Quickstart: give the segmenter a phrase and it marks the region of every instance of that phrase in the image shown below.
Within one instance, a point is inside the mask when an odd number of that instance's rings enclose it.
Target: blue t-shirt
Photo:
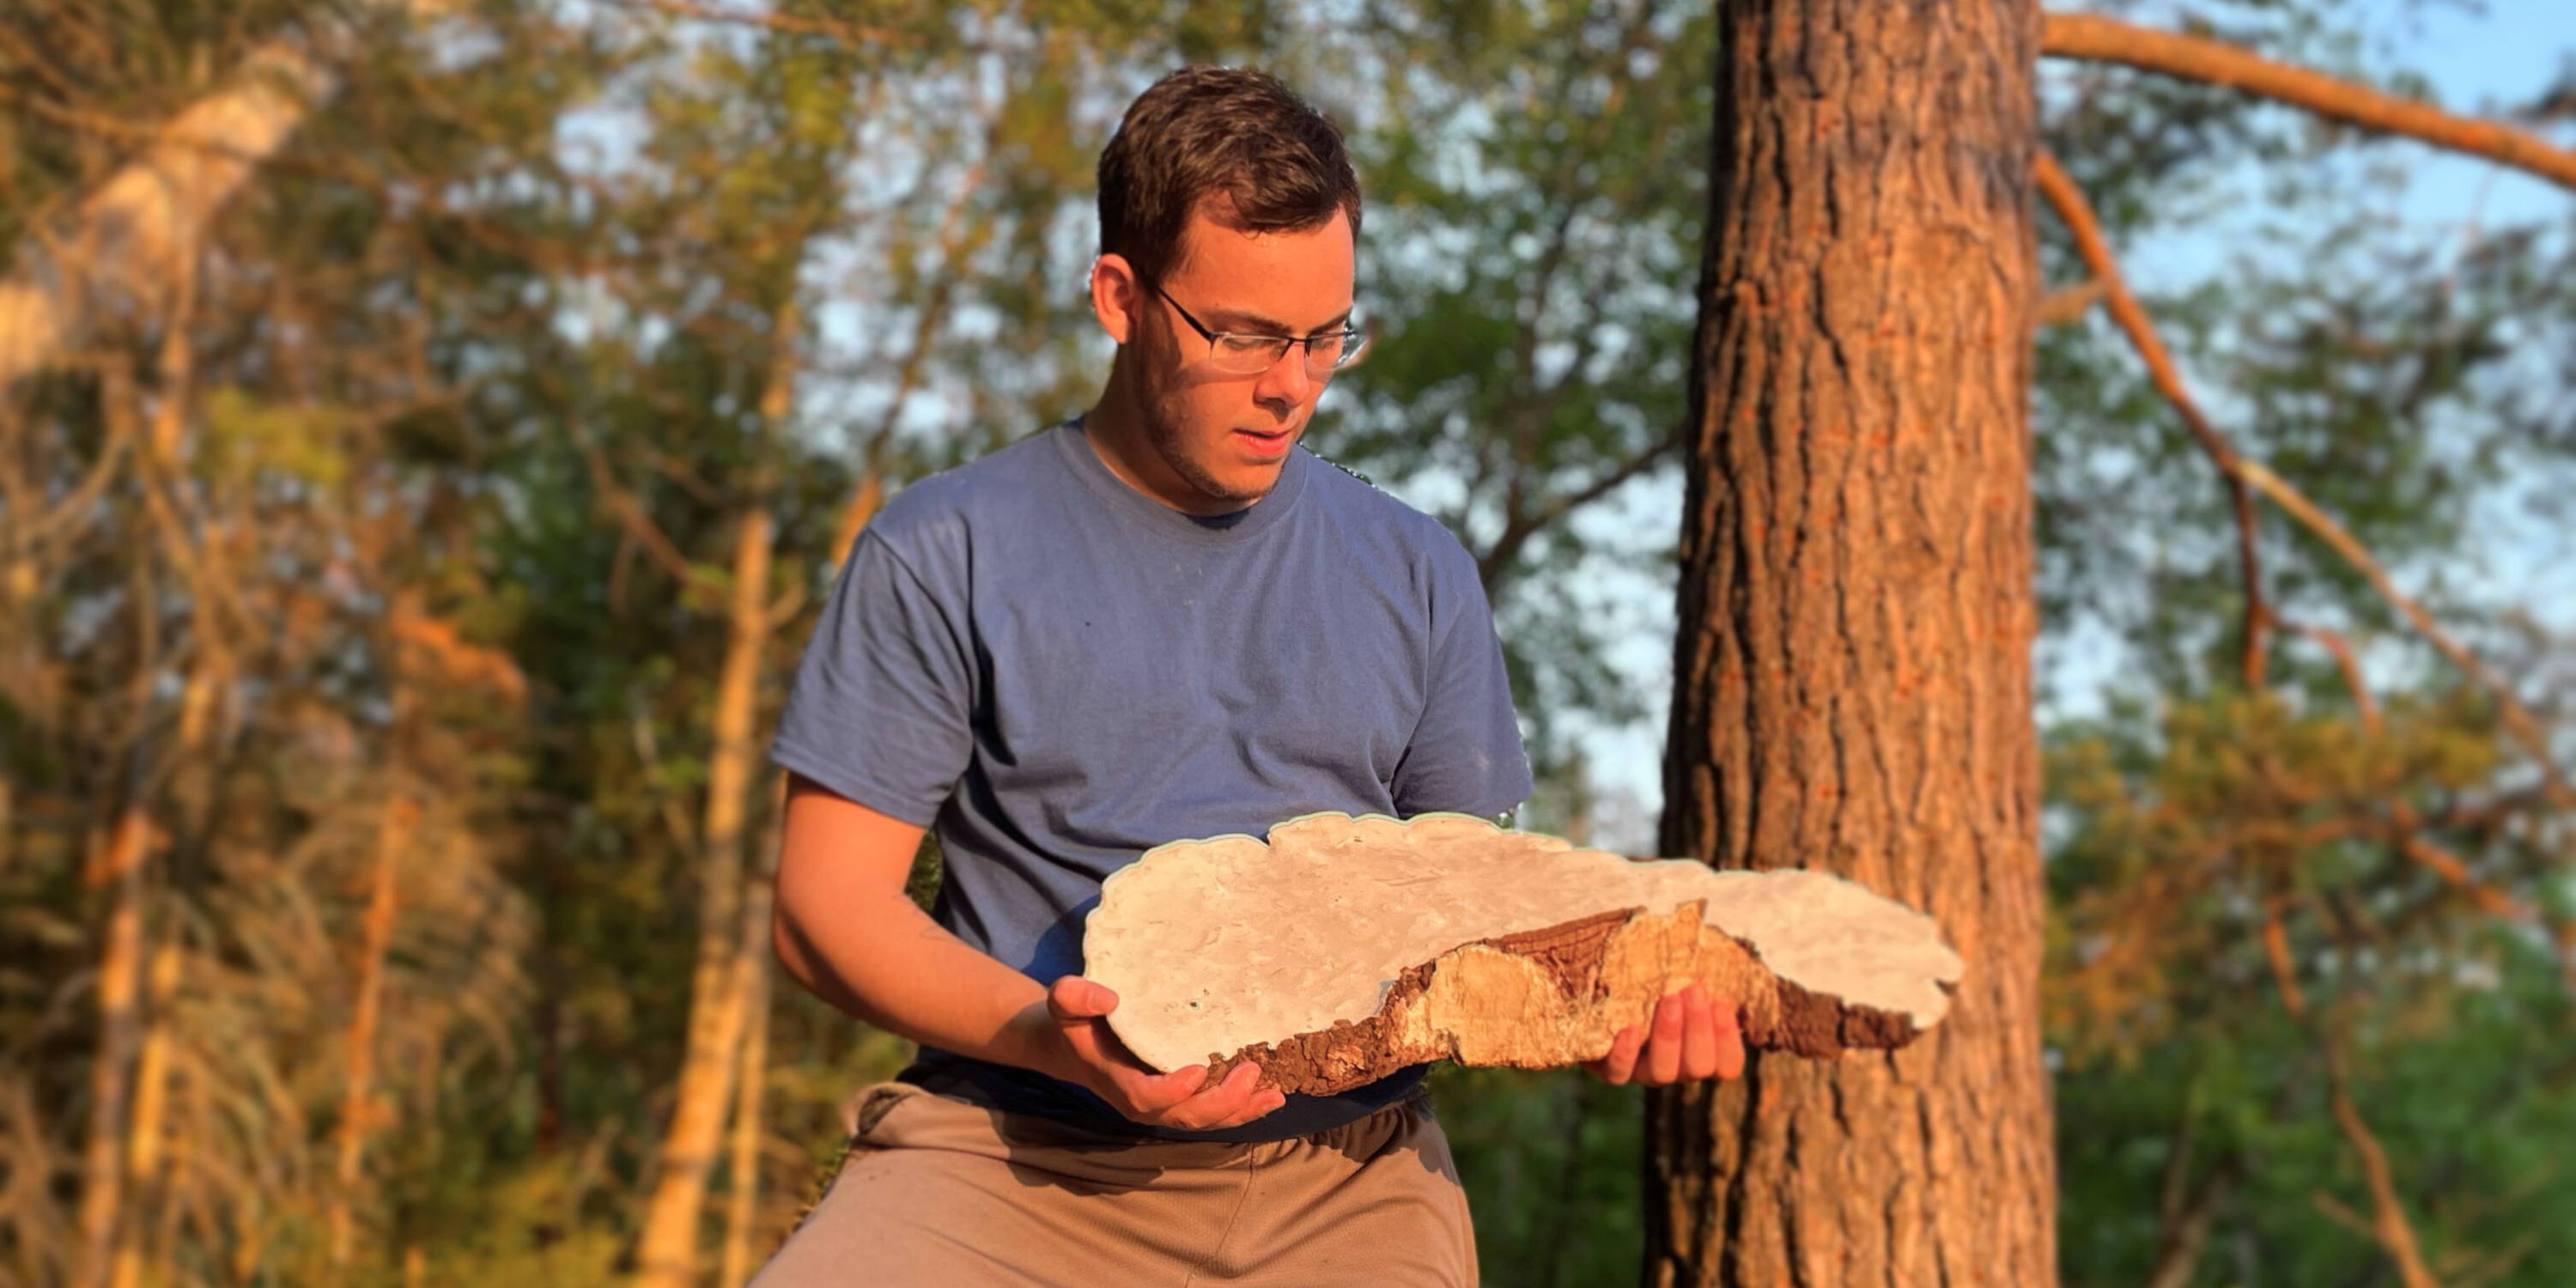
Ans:
[[[1443,525],[1302,449],[1290,452],[1274,490],[1248,508],[1215,518],[1185,515],[1126,485],[1100,460],[1075,419],[901,490],[857,537],[802,658],[770,755],[775,762],[880,813],[937,829],[946,870],[932,916],[964,941],[1043,983],[1082,970],[1082,929],[1105,877],[1162,842],[1235,833],[1265,836],[1271,824],[1322,810],[1404,817],[1439,810],[1493,817],[1518,806],[1531,787],[1496,632],[1472,557]],[[985,1105],[1133,1135],[1271,1141],[1324,1131],[1390,1103],[1420,1083],[1421,1066],[1333,1097],[1290,1096],[1281,1110],[1227,1132],[1177,1133],[1132,1123],[1084,1087],[927,1046],[902,1079]]]

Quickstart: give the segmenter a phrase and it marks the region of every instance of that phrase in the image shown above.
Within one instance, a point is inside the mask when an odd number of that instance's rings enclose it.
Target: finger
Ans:
[[[1235,1066],[1218,1085],[1192,1095],[1162,1116],[1165,1124],[1189,1130],[1207,1130],[1233,1125],[1246,1119],[1240,1116],[1251,1101],[1260,1075],[1259,1067],[1248,1060]]]
[[[1117,1075],[1130,1106],[1139,1115],[1155,1117],[1190,1099],[1206,1078],[1206,1065],[1201,1064],[1184,1067],[1166,1074],[1153,1074],[1149,1072],[1123,1073]]]
[[[1671,995],[1662,999],[1657,1008],[1652,1035],[1645,1052],[1645,1084],[1652,1086],[1669,1085],[1679,1077],[1686,1010],[1680,995]]]
[[[1614,1040],[1611,1050],[1601,1061],[1604,1080],[1613,1085],[1624,1085],[1631,1079],[1644,1038],[1644,1030],[1636,1025],[1621,1029]]]
[[[1688,1004],[1682,1055],[1682,1075],[1689,1079],[1705,1079],[1715,1074],[1719,1066],[1719,1024],[1716,1014],[1721,1008],[1711,1002],[1703,989],[1695,985],[1687,992]]]
[[[1276,1087],[1259,1086],[1259,1077],[1263,1071],[1257,1066],[1252,1066],[1255,1076],[1247,1083],[1246,1100],[1242,1107],[1217,1125],[1221,1127],[1231,1127],[1252,1121],[1275,1111],[1284,1106],[1286,1095]]]
[[[1108,1015],[1115,1009],[1118,1000],[1114,992],[1103,985],[1078,975],[1067,975],[1056,979],[1049,989],[1048,1000],[1050,1011],[1059,1022],[1093,1019]]]
[[[1734,1079],[1742,1076],[1746,1063],[1746,1052],[1743,1040],[1741,1017],[1738,1007],[1733,1002],[1722,1002],[1717,1006],[1718,1042],[1718,1062],[1715,1076],[1722,1079]]]

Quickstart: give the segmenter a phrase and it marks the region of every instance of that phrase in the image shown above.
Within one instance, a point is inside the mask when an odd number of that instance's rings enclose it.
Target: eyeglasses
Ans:
[[[1148,285],[1211,345],[1209,363],[1221,372],[1238,375],[1256,375],[1268,371],[1292,346],[1305,345],[1304,363],[1310,377],[1321,380],[1355,360],[1366,348],[1368,336],[1363,330],[1347,325],[1337,332],[1303,337],[1296,337],[1211,331],[1154,282]]]

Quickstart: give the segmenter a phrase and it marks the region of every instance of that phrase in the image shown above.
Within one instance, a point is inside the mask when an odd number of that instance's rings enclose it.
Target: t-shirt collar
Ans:
[[[1197,516],[1173,508],[1133,487],[1113,472],[1086,438],[1082,414],[1058,425],[1052,433],[1073,472],[1110,507],[1153,530],[1180,540],[1203,544],[1229,544],[1245,540],[1275,523],[1293,506],[1304,488],[1311,462],[1302,442],[1289,453],[1275,486],[1251,507],[1221,515]]]

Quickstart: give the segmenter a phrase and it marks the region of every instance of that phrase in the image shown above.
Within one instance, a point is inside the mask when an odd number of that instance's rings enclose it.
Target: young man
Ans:
[[[1134,102],[1099,162],[1102,250],[1090,284],[1096,317],[1119,347],[1102,397],[1085,415],[900,492],[856,541],[805,654],[771,755],[792,774],[777,888],[777,951],[789,974],[849,1014],[921,1043],[915,1064],[853,1100],[851,1152],[824,1197],[756,1280],[757,1286],[1202,1283],[1472,1285],[1477,1275],[1467,1209],[1417,1067],[1336,1097],[1281,1096],[1248,1065],[1206,1090],[1201,1066],[1157,1074],[1123,1049],[1104,1021],[1118,999],[1082,976],[1081,929],[1106,875],[1163,841],[1249,832],[1307,812],[1505,814],[1531,787],[1493,625],[1472,558],[1441,525],[1297,447],[1324,385],[1361,343],[1351,324],[1360,193],[1335,126],[1269,77],[1233,69],[1189,69],[1162,80]],[[1731,1010],[1692,993],[1667,1000],[1649,1035],[1631,1029],[1595,1071],[1615,1081],[1669,1082],[1741,1069]],[[925,827],[936,824],[947,866],[932,915],[905,899],[905,876]]]

